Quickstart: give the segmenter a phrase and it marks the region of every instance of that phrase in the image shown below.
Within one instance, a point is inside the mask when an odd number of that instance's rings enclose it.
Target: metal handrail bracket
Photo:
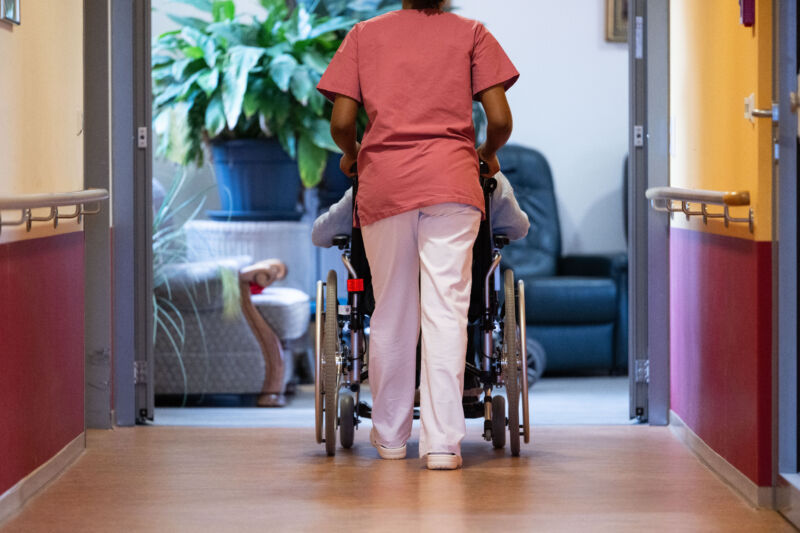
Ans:
[[[47,194],[32,194],[9,197],[0,197],[0,233],[4,226],[11,226],[26,225],[26,231],[31,231],[33,222],[44,222],[53,221],[53,229],[57,228],[59,219],[75,219],[79,225],[84,215],[91,215],[100,213],[100,203],[110,197],[107,189],[87,189],[81,191]],[[2,219],[2,211],[20,211],[20,217],[7,221]],[[33,210],[48,208],[50,209],[48,216],[33,216]],[[59,213],[59,207],[73,207],[74,211],[66,213]],[[86,204],[97,204],[96,209],[87,209]]]
[[[650,202],[653,209],[662,212],[667,212],[671,215],[678,213],[684,214],[687,220],[694,216],[701,216],[705,225],[710,218],[722,218],[727,228],[731,222],[738,223],[749,223],[749,232],[754,233],[754,211],[752,207],[749,208],[747,217],[735,217],[731,215],[730,208],[750,206],[750,191],[739,191],[729,192],[723,191],[701,190],[673,187],[655,187],[646,190],[646,197]],[[712,205],[723,207],[723,212],[712,212],[707,208]],[[700,210],[691,209],[692,204],[700,204]]]

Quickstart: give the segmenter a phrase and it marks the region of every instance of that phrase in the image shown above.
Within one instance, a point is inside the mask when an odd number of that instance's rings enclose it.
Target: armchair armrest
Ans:
[[[157,285],[154,290],[156,296],[167,299],[180,310],[205,310],[221,308],[223,306],[221,269],[228,269],[235,272],[252,260],[246,256],[238,256],[229,258],[169,264],[162,269],[159,278],[154,280]]]
[[[618,253],[572,256],[567,256],[560,258],[558,268],[559,275],[576,276],[603,277],[609,277],[614,279],[618,279],[627,273],[628,267],[628,258],[626,252],[618,252]]]
[[[254,284],[264,289],[276,281],[284,279],[287,273],[287,267],[282,261],[275,259],[267,259],[243,268],[239,270],[239,278],[240,282],[248,284]]]
[[[263,289],[278,280],[285,278],[287,271],[287,267],[282,261],[275,259],[268,259],[240,269],[239,274],[239,281],[242,312],[262,350],[265,364],[265,378],[261,394],[258,400],[258,405],[265,407],[281,407],[285,405],[284,386],[284,377],[287,354],[284,350],[280,340],[274,331],[255,307],[251,297],[250,286],[253,284]]]

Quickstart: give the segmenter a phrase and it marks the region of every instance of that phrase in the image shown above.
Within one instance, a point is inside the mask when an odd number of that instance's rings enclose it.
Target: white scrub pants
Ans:
[[[432,452],[449,452],[460,455],[460,444],[466,432],[462,403],[467,341],[467,319],[472,281],[472,248],[478,232],[481,214],[475,207],[453,203],[445,203],[413,210],[380,220],[362,228],[367,257],[371,268],[376,307],[370,321],[369,381],[373,398],[372,421],[377,443],[387,447],[400,447],[406,443],[411,434],[415,388],[416,350],[421,326],[422,349],[420,395],[421,425],[419,452],[421,458]]]

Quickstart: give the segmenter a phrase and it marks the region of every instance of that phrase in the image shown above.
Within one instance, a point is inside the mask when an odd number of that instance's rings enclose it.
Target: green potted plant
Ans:
[[[297,208],[300,186],[313,187],[319,184],[330,153],[339,151],[329,136],[331,105],[316,91],[315,87],[347,31],[359,20],[396,7],[398,3],[379,0],[359,0],[352,2],[315,0],[294,2],[289,6],[285,0],[260,0],[267,16],[237,15],[235,2],[231,0],[175,0],[200,10],[205,15],[196,17],[167,15],[182,28],[162,34],[154,41],[152,57],[154,128],[159,140],[157,153],[183,165],[203,162],[205,144],[210,146],[222,207],[221,211],[208,213],[212,218],[265,219],[298,219],[302,214]]]

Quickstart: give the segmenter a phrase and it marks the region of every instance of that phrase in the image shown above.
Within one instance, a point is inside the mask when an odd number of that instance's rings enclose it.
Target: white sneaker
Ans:
[[[370,439],[372,444],[377,450],[382,459],[393,460],[405,459],[407,447],[405,444],[400,447],[396,447],[392,448],[383,446],[377,442],[374,436],[374,428],[370,432]]]
[[[454,470],[460,468],[462,465],[462,457],[453,453],[429,453],[427,456],[427,468],[433,470]]]

